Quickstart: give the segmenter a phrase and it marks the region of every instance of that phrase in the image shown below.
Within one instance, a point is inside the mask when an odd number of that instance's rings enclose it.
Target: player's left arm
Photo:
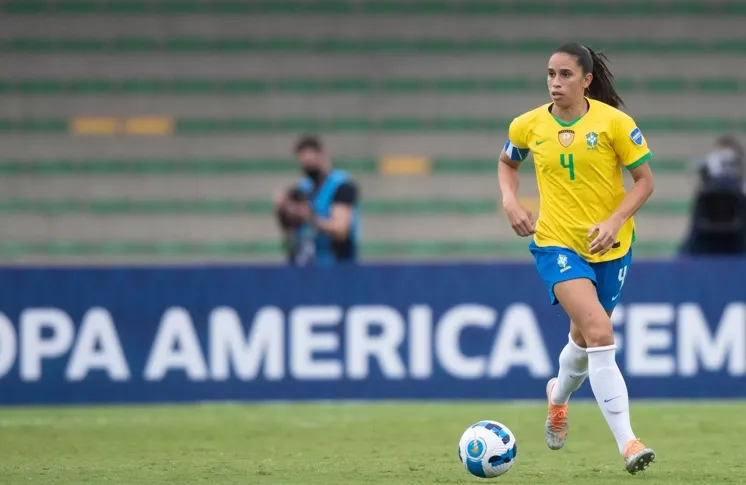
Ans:
[[[654,178],[649,164],[644,163],[629,170],[634,182],[634,187],[627,193],[624,199],[612,216],[618,219],[620,223],[620,227],[629,219],[634,216],[652,194],[654,190]]]
[[[351,231],[353,219],[353,211],[358,198],[358,188],[354,182],[345,182],[339,186],[334,196],[330,211],[330,219],[325,219],[314,217],[311,221],[316,228],[320,231],[327,234],[336,240],[343,241],[347,239]]]
[[[652,155],[640,129],[636,127],[634,120],[628,116],[624,115],[617,120],[613,136],[613,146],[618,159],[629,170],[634,182],[634,186],[625,196],[621,203],[607,220],[593,226],[589,232],[589,237],[594,233],[598,233],[590,246],[591,255],[598,253],[602,255],[609,251],[615,242],[620,229],[644,204],[653,192],[655,183],[651,169],[648,162]]]

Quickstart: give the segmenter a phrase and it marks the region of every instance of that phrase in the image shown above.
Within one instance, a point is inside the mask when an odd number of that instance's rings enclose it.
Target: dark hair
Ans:
[[[744,151],[743,147],[734,136],[730,135],[722,135],[716,139],[716,146],[725,148],[729,148],[733,150],[739,158],[743,157]]]
[[[617,108],[624,106],[624,102],[616,91],[614,84],[614,77],[607,65],[608,58],[603,53],[597,53],[590,48],[577,43],[568,43],[557,48],[553,53],[565,53],[575,57],[584,74],[592,73],[593,77],[590,85],[586,90],[586,95],[590,98],[607,104]]]
[[[323,152],[323,145],[321,141],[318,136],[312,135],[303,135],[298,140],[295,145],[294,152],[297,154],[302,151],[309,149],[318,152]]]

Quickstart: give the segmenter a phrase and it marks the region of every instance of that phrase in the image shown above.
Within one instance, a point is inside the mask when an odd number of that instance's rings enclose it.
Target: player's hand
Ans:
[[[612,247],[615,243],[619,232],[623,223],[614,217],[590,227],[587,238],[591,238],[596,233],[596,237],[591,241],[589,249],[591,254],[599,254],[599,256],[605,255]]]
[[[504,209],[511,225],[516,234],[522,237],[526,237],[535,233],[535,223],[532,213],[520,204],[520,203],[516,201],[510,203],[504,204]]]

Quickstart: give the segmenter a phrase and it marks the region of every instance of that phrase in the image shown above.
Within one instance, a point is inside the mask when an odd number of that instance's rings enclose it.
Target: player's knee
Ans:
[[[614,344],[614,336],[613,329],[609,322],[604,322],[602,321],[597,323],[587,326],[584,333],[584,337],[587,348],[610,346]]]
[[[574,324],[571,324],[570,333],[570,338],[578,347],[583,348],[587,348],[588,346],[584,337],[582,333],[578,327]]]

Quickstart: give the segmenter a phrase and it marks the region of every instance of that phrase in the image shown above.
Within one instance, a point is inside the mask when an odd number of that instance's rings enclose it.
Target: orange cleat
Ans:
[[[545,425],[545,440],[548,447],[553,450],[559,450],[564,446],[568,431],[568,418],[567,416],[568,404],[556,405],[551,402],[551,396],[552,390],[557,381],[557,378],[553,378],[548,381],[546,389],[548,404],[548,416]]]
[[[640,471],[643,471],[648,465],[654,461],[655,457],[655,453],[652,449],[648,448],[638,439],[634,439],[629,441],[626,445],[624,452],[625,468],[631,474],[635,474]]]

